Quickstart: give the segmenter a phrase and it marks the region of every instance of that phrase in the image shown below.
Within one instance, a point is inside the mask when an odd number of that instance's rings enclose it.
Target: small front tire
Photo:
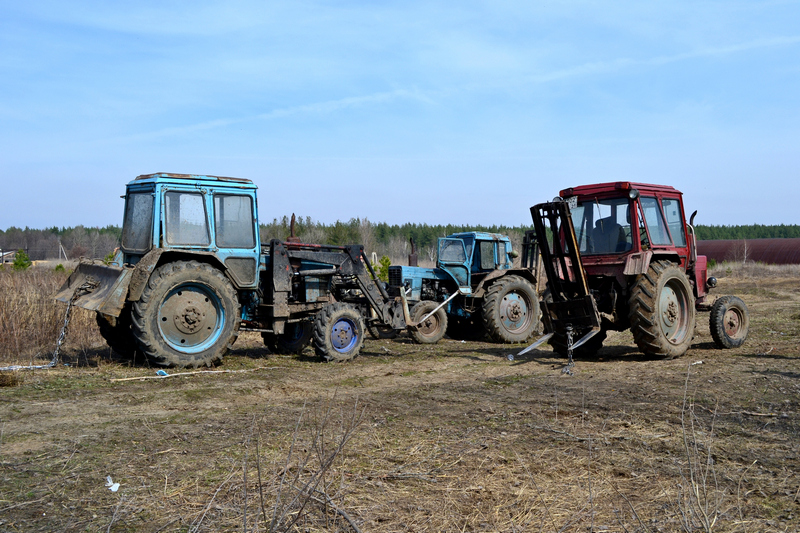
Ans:
[[[326,361],[344,362],[355,358],[359,353],[363,343],[365,328],[363,318],[356,308],[347,304],[339,302],[327,306],[318,312],[314,321],[313,336],[313,341],[316,353]]]
[[[309,321],[305,321],[287,324],[283,334],[277,335],[270,333],[262,333],[262,338],[266,347],[274,354],[301,354],[305,348],[311,343],[313,332],[313,324]]]
[[[439,304],[434,301],[427,300],[416,303],[411,310],[411,319],[414,324],[419,324],[419,326],[409,331],[413,339],[420,344],[434,344],[442,339],[447,329],[448,321],[447,315],[443,308],[438,309],[434,314],[429,317],[421,324],[418,323],[433,311]]]
[[[133,360],[139,352],[137,344],[131,329],[131,319],[129,306],[125,306],[120,313],[120,316],[116,317],[105,315],[99,312],[96,313],[96,322],[101,335],[112,350],[123,357]]]
[[[744,302],[736,296],[723,296],[716,300],[712,307],[709,319],[711,335],[717,347],[724,349],[730,349],[742,346],[747,337],[749,329],[749,312]]]

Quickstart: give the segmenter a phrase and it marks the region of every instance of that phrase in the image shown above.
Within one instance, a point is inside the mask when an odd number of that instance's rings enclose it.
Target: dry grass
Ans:
[[[0,390],[0,531],[269,531],[321,531],[514,532],[788,532],[800,530],[800,320],[796,320],[800,274],[784,267],[774,273],[733,269],[720,278],[719,294],[741,294],[752,310],[751,337],[742,349],[713,350],[706,325],[701,324],[690,353],[675,361],[646,360],[637,353],[627,333],[612,333],[598,360],[576,362],[574,377],[560,374],[564,361],[548,351],[537,351],[510,362],[503,356],[520,348],[446,340],[435,346],[416,345],[406,339],[367,341],[361,357],[345,365],[316,363],[309,349],[303,357],[269,357],[256,334],[243,334],[223,368],[248,372],[190,375],[161,380],[112,380],[155,375],[153,369],[110,362],[26,373],[23,383]],[[108,352],[67,342],[73,354],[83,349],[89,362]],[[122,485],[116,494],[104,486],[108,475]]]
[[[66,305],[55,302],[53,297],[69,275],[64,272],[57,272],[47,268],[33,267],[23,271],[14,271],[10,268],[0,269],[0,366],[34,363],[39,364],[43,358],[49,360],[64,320]],[[72,314],[68,340],[69,346],[82,351],[103,342],[96,330],[93,313],[76,308]]]
[[[751,262],[744,263],[738,262],[723,262],[718,264],[712,269],[710,269],[710,274],[718,278],[750,279],[767,278],[796,278],[800,277],[800,265],[774,265]]]

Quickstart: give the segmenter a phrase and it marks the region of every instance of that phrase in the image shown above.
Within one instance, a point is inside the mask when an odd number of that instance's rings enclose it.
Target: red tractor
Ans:
[[[696,211],[687,225],[681,193],[672,187],[625,182],[615,182],[564,189],[554,201],[537,205],[531,208],[536,237],[547,280],[547,289],[541,307],[546,336],[555,351],[563,355],[592,356],[599,350],[609,330],[620,331],[630,328],[637,346],[646,356],[672,359],[683,355],[689,349],[694,333],[697,312],[710,311],[711,336],[720,348],[740,347],[747,337],[749,322],[748,308],[740,298],[733,296],[710,298],[708,293],[717,283],[716,278],[708,277],[706,256],[697,256],[693,221]]]

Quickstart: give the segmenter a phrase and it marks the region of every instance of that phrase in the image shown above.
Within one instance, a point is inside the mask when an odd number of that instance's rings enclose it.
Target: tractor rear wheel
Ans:
[[[692,290],[685,273],[676,265],[668,261],[655,261],[650,264],[648,272],[637,277],[632,289],[629,304],[629,317],[634,340],[640,350],[647,356],[671,359],[684,355],[689,348],[693,337],[695,325],[695,308]]]
[[[119,355],[129,359],[134,359],[138,351],[136,340],[133,335],[131,328],[130,308],[127,305],[121,312],[119,317],[108,316],[98,312],[96,314],[96,321],[100,333],[110,348]]]
[[[266,347],[274,354],[300,354],[311,342],[313,330],[313,324],[307,320],[303,322],[291,323],[287,324],[284,333],[280,335],[276,335],[271,333],[262,333],[262,338]]]
[[[434,344],[442,339],[447,329],[448,318],[443,308],[440,308],[415,329],[410,332],[412,338],[417,342],[421,344]],[[413,323],[417,324],[439,305],[439,303],[429,300],[419,302],[412,307],[410,314]]]
[[[218,270],[210,265],[194,261],[166,263],[152,273],[139,300],[132,305],[132,330],[140,348],[153,363],[161,366],[190,367],[209,366],[221,360],[238,337],[241,311],[236,292],[226,277]]]
[[[338,302],[326,306],[318,312],[314,321],[313,332],[313,341],[316,354],[320,356],[326,361],[334,361],[341,362],[351,360],[357,356],[363,343],[365,328],[362,316],[356,308],[344,303]]]
[[[749,328],[749,312],[744,302],[736,296],[723,296],[716,300],[712,307],[710,315],[710,332],[715,343],[719,348],[728,349],[739,347],[745,342]]]
[[[540,318],[540,310],[535,288],[525,279],[519,276],[511,275],[501,278],[493,283],[488,289],[482,305],[482,314],[485,327],[493,341],[507,343],[521,343],[529,339],[535,331]]]

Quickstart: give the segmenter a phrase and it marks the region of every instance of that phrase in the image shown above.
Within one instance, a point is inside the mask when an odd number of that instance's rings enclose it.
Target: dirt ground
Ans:
[[[317,363],[310,348],[300,357],[271,356],[253,333],[241,335],[236,349],[212,372],[167,371],[169,377],[157,378],[155,368],[114,359],[105,347],[80,352],[67,350],[67,367],[6,375],[0,393],[0,531],[504,531],[588,532],[679,531],[800,531],[800,450],[798,414],[800,395],[800,277],[747,275],[722,277],[716,294],[739,294],[751,311],[750,339],[742,348],[726,351],[714,349],[705,315],[700,315],[692,350],[677,361],[647,360],[638,353],[628,332],[611,334],[597,360],[577,360],[571,376],[562,372],[565,362],[547,348],[508,360],[523,347],[447,340],[433,346],[417,345],[408,339],[368,340],[359,358],[346,364]]]

